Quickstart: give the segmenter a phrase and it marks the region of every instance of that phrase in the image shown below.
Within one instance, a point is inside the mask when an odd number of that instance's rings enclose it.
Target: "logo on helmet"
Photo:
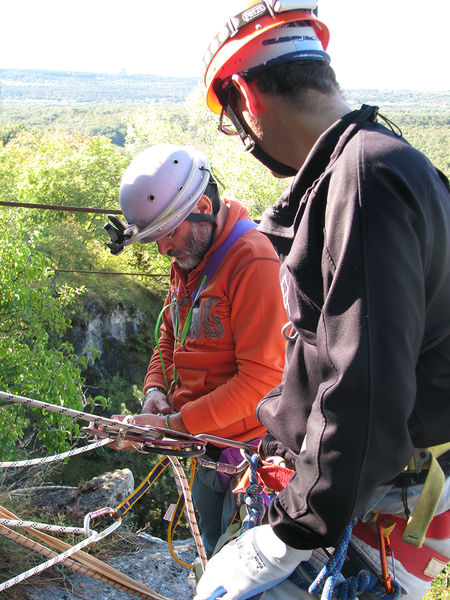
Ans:
[[[259,4],[247,10],[242,14],[242,20],[246,22],[250,22],[256,18],[261,14],[262,14],[266,12],[266,8],[264,4]]]

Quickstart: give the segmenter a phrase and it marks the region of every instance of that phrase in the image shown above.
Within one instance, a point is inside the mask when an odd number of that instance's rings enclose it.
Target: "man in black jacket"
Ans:
[[[401,585],[410,598],[420,598],[449,559],[450,478],[433,497],[418,463],[439,464],[425,448],[434,447],[444,467],[450,428],[450,214],[448,181],[422,154],[410,146],[393,127],[388,128],[377,120],[377,107],[364,106],[353,112],[344,102],[327,56],[328,30],[315,16],[315,2],[270,2],[256,2],[230,20],[211,45],[205,59],[208,106],[220,116],[220,128],[227,134],[234,127],[248,150],[277,176],[295,176],[289,189],[277,203],[265,211],[259,228],[271,238],[282,262],[280,280],[290,325],[283,383],[260,402],[256,414],[270,432],[262,446],[263,456],[281,456],[295,472],[287,487],[279,493],[268,509],[268,523],[247,532],[213,558],[198,586],[197,600],[224,595],[227,600],[249,598],[264,591],[263,599],[310,597],[288,579],[297,564],[311,557],[318,566],[324,562],[322,548],[336,546],[349,523],[359,518],[352,540],[352,553],[381,578],[386,593],[395,593]],[[395,523],[391,536],[398,585],[392,585],[382,556],[387,542],[382,527]],[[405,530],[403,536],[421,549],[401,540],[410,512],[420,533]],[[378,534],[366,523],[382,512],[388,520],[378,519]],[[425,507],[433,518],[430,527],[417,514]],[[416,456],[415,473],[403,471]]]

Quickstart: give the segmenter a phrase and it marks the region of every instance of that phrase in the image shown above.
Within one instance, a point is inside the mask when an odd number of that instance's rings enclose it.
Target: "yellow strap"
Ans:
[[[424,452],[427,452],[427,460],[423,466],[428,469],[428,473],[424,483],[423,489],[416,505],[412,513],[409,518],[402,537],[402,541],[418,548],[422,547],[424,542],[427,530],[434,515],[443,491],[445,483],[445,476],[437,460],[438,457],[450,450],[450,442],[437,446],[431,447],[427,449],[417,449],[415,455],[419,452],[422,457]]]
[[[137,488],[121,503],[116,508],[110,516],[115,520],[117,520],[125,515],[132,507],[148,490],[156,481],[159,477],[170,464],[168,457],[164,456],[154,467]]]
[[[216,544],[213,554],[215,554],[220,551],[221,548],[226,545],[226,544],[240,535],[242,522],[246,515],[247,514],[246,505],[242,504],[239,508],[239,519],[236,520],[234,516],[232,521],[225,531],[219,538]]]

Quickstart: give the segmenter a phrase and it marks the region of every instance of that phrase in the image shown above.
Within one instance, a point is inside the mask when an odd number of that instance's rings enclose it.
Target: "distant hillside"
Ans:
[[[0,99],[5,105],[29,103],[55,104],[60,103],[68,104],[87,103],[112,103],[126,105],[137,105],[152,101],[163,103],[182,103],[199,81],[194,77],[165,77],[153,75],[140,75],[89,73],[64,71],[0,69]],[[399,111],[444,112],[450,110],[450,94],[446,92],[424,92],[405,90],[397,91],[372,89],[373,90],[344,90],[345,97],[353,107],[363,103],[376,104],[383,107],[394,108]]]
[[[425,92],[410,90],[351,89],[342,91],[347,102],[353,106],[358,106],[363,103],[374,105],[387,109],[393,112],[399,112],[446,113],[450,112],[450,92],[445,91]]]
[[[0,100],[8,102],[33,102],[56,103],[102,102],[128,104],[139,104],[150,101],[177,103],[184,101],[187,95],[197,84],[196,78],[188,77],[162,77],[154,75],[128,75],[124,73],[119,75],[63,71],[0,69]]]

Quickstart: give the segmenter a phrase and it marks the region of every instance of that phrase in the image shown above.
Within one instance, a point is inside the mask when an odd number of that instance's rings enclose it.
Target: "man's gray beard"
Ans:
[[[184,252],[187,256],[180,260],[176,256],[175,259],[181,268],[187,271],[191,271],[199,265],[211,244],[214,233],[214,229],[210,224],[204,223],[197,223],[193,222],[191,225],[190,236],[188,239]]]

